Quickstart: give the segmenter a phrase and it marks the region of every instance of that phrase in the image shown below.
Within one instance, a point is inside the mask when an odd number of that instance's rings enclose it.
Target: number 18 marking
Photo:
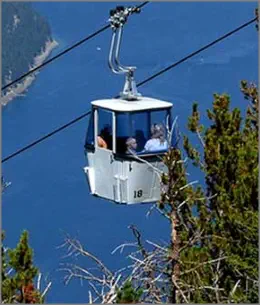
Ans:
[[[144,192],[140,189],[141,190],[134,191],[134,198],[138,198],[142,197],[143,193]]]

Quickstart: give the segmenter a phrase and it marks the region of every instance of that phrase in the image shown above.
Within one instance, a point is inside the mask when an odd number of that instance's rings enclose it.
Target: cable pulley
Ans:
[[[141,11],[142,10],[138,7],[129,7],[125,8],[124,6],[117,6],[116,9],[114,9],[110,10],[110,19],[109,17],[110,24],[112,29],[115,30],[126,23],[129,16],[134,13],[140,13]]]

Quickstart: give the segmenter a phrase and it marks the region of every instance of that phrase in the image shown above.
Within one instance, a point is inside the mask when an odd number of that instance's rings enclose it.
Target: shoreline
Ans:
[[[7,89],[7,91],[5,95],[1,96],[0,101],[2,106],[5,106],[16,97],[21,96],[25,96],[24,92],[27,91],[28,87],[31,85],[39,71],[37,71],[28,76],[22,81],[14,85]],[[51,40],[47,40],[45,44],[45,46],[41,53],[34,58],[34,62],[32,66],[29,67],[30,70],[35,68],[43,63],[45,59],[49,56],[53,49],[57,47],[58,46],[58,42],[54,40],[50,41]]]

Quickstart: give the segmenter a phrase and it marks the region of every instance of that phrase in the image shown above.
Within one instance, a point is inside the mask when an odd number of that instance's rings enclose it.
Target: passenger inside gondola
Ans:
[[[129,150],[134,151],[136,155],[156,154],[156,152],[161,153],[168,150],[168,145],[172,145],[172,143],[168,144],[166,134],[166,126],[171,126],[171,115],[169,109],[165,110],[160,110],[136,112],[126,113],[128,112],[121,112],[116,114],[116,153],[121,155],[126,154],[130,155]]]
[[[147,152],[154,151],[167,150],[168,146],[167,142],[165,138],[165,129],[163,125],[164,124],[158,123],[160,124],[153,124],[151,127],[151,139],[149,139],[146,143],[144,147],[144,151],[149,151]]]
[[[105,140],[104,139],[102,134],[100,134],[97,138],[98,146],[102,148],[106,148],[107,150],[107,144]]]
[[[135,138],[131,137],[129,137],[126,141],[126,145],[127,149],[126,150],[126,154],[136,154],[137,146],[137,142]]]
[[[107,123],[102,130],[97,138],[98,146],[102,148],[111,149],[112,147],[112,138],[111,125],[110,127]]]

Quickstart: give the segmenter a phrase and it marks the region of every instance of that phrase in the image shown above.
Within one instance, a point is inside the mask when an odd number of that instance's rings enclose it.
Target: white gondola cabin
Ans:
[[[160,174],[167,170],[162,160],[163,156],[171,146],[176,146],[176,134],[172,127],[172,103],[148,97],[142,97],[137,91],[133,75],[135,68],[122,66],[118,58],[123,24],[131,13],[136,12],[136,8],[125,8],[120,7],[112,11],[110,20],[113,32],[109,58],[109,66],[113,72],[120,74],[126,74],[126,82],[120,98],[95,100],[91,102],[91,111],[85,144],[85,152],[88,164],[84,169],[89,185],[91,194],[119,203],[128,204],[154,202],[160,199]],[[115,49],[115,38],[118,29],[118,36],[117,44]]]
[[[166,126],[171,126],[172,121],[171,116],[172,103],[150,98],[143,97],[138,100],[130,102],[122,99],[97,100],[92,102],[92,110],[85,144],[86,154],[88,161],[88,166],[84,168],[86,174],[88,179],[91,193],[98,196],[120,203],[127,203],[125,204],[152,202],[159,200],[160,196],[160,182],[158,173],[155,169],[162,171],[166,170],[165,166],[162,161],[162,157],[169,148],[154,151],[145,151],[145,145],[151,136],[150,126],[160,123]],[[130,137],[136,139],[137,145],[135,153],[132,154],[127,151],[127,141]],[[105,147],[99,143],[99,138],[101,134],[107,146]],[[176,138],[174,135],[171,142],[172,146],[176,145]]]

